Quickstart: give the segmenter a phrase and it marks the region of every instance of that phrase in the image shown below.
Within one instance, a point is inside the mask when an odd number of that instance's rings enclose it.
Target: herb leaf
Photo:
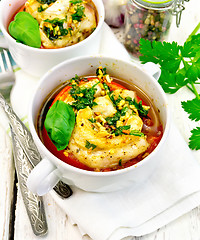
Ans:
[[[125,126],[121,126],[117,128],[116,128],[114,132],[115,136],[123,135],[124,134],[123,130],[129,130],[131,126],[129,125],[123,125]]]
[[[200,34],[196,34],[198,35],[194,35],[189,38],[187,42],[190,42],[192,46],[193,52],[194,54],[195,52],[194,56],[195,54],[194,59],[195,61],[199,60],[200,56],[200,50],[199,52],[200,44]]]
[[[75,114],[72,107],[68,104],[62,101],[58,100],[53,105],[49,110],[46,116],[46,118],[44,124],[47,131],[49,137],[56,147],[58,151],[62,150],[66,148],[69,142],[75,123]]]
[[[200,121],[200,99],[196,98],[195,99],[184,102],[181,103],[184,110],[189,114],[189,118],[192,120],[196,121]]]
[[[141,38],[140,41],[141,49],[140,47],[140,52],[143,56],[140,56],[140,60],[142,63],[153,62],[160,65],[163,69],[167,69],[170,72],[175,72],[177,71],[179,67],[181,62],[181,58],[179,54],[180,46],[175,42],[170,43],[166,42],[160,43],[162,42],[155,41],[151,42],[147,40]]]
[[[181,74],[181,73],[176,74],[171,73],[164,69],[162,69],[161,75],[158,81],[162,87],[165,92],[168,93],[172,94],[176,92],[182,87],[186,85],[188,81],[184,78],[186,77]]]
[[[39,25],[36,19],[33,18],[32,15],[26,12],[20,12],[16,14],[14,21],[12,21],[9,25],[9,31],[10,35],[16,39],[17,41],[29,46],[36,48],[40,48],[41,44],[41,40],[39,28]]]
[[[74,4],[81,3],[82,3],[82,0],[70,0],[70,3]]]
[[[117,111],[113,117],[107,117],[106,120],[109,125],[111,125],[116,126],[116,122],[120,119],[121,115],[119,111]]]
[[[92,148],[93,151],[97,146],[95,144],[91,144],[90,142],[86,140],[85,148],[86,147],[88,149]]]
[[[191,131],[192,134],[190,138],[189,137],[190,142],[189,143],[189,147],[194,150],[197,149],[195,150],[199,150],[200,148],[200,127],[198,127],[194,129]]]
[[[96,121],[96,119],[92,118],[91,119],[87,119],[92,123],[95,123]]]
[[[139,136],[140,137],[145,136],[144,133],[140,132],[142,131],[136,130],[131,130],[130,133],[130,135]]]
[[[107,73],[107,69],[106,68],[102,68],[100,67],[96,69],[96,75],[98,76],[99,75],[103,75],[101,74],[106,75]]]

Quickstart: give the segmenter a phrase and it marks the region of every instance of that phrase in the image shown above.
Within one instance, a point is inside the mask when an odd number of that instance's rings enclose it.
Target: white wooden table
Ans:
[[[0,240],[33,240],[40,239],[33,235],[32,231],[25,209],[20,192],[16,186],[14,169],[14,165],[11,157],[6,156],[11,156],[11,152],[3,152],[4,146],[0,145],[0,154],[6,158],[0,159]],[[162,240],[200,240],[200,206],[199,206],[173,222],[148,235],[139,237],[132,237],[131,240],[151,240],[155,239]],[[56,204],[50,195],[47,194],[44,198],[45,207],[49,230],[48,236],[44,239],[53,240],[80,240],[82,239],[80,234],[76,227],[72,226],[66,215]],[[185,4],[186,10],[183,12],[181,24],[179,29],[175,28],[175,23],[173,23],[170,35],[169,41],[174,40],[181,44],[185,41],[188,35],[189,35],[200,20],[200,16],[199,12],[200,8],[200,0],[191,0],[190,2]],[[179,115],[186,117],[180,107],[180,101],[184,99],[184,95],[182,95],[182,91],[180,91],[174,95],[168,96],[169,102],[171,106],[175,123],[179,126],[179,121],[183,121],[183,118]],[[188,141],[189,131],[193,126],[189,124],[185,129],[179,129],[186,141]],[[122,29],[114,29],[115,33],[120,40],[122,40]],[[199,151],[195,153],[200,163],[200,156]],[[0,121],[3,122],[3,116],[0,114]],[[1,128],[0,133],[0,137],[4,136]],[[85,240],[90,238],[86,236]],[[176,113],[178,109],[179,114]]]

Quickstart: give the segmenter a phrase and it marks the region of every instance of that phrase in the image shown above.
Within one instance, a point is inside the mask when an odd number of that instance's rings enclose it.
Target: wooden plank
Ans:
[[[1,139],[0,144],[0,239],[5,240],[9,239],[10,238],[10,234],[12,234],[12,213],[13,215],[12,207],[13,201],[15,198],[13,188],[14,190],[14,176],[15,178],[14,164],[12,159],[11,144],[10,139],[6,133],[5,128],[6,124],[3,128],[0,124],[0,135]],[[1,113],[1,120],[4,118],[3,113]]]
[[[65,213],[58,207],[56,203],[48,193],[44,197],[44,203],[46,214],[48,225],[48,234],[41,239],[46,240],[53,240],[57,239],[68,240],[80,240],[81,236],[76,226],[73,226],[68,219]],[[38,240],[38,237],[35,236],[32,231],[24,205],[20,191],[18,193],[18,198],[16,208],[15,230],[14,239],[17,240],[27,239],[32,240]],[[85,238],[85,240],[89,240],[91,238]]]

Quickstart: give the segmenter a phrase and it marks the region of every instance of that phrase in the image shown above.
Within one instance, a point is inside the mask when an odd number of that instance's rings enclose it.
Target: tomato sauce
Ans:
[[[146,94],[137,87],[128,84],[123,81],[118,79],[114,79],[112,83],[109,87],[113,90],[121,88],[124,89],[128,89],[136,91],[137,95],[137,100],[142,102],[143,105],[151,106],[147,117],[143,117],[143,127],[142,132],[147,136],[147,140],[150,145],[146,151],[135,158],[130,160],[123,164],[117,166],[113,168],[108,168],[100,170],[100,171],[104,172],[117,170],[129,167],[138,163],[147,156],[156,148],[160,141],[162,137],[163,133],[163,127],[160,121],[158,112],[156,110],[152,102]],[[65,155],[65,150],[58,151],[55,146],[51,141],[44,126],[44,120],[46,116],[48,109],[58,100],[64,100],[69,93],[69,90],[72,88],[68,85],[64,85],[56,90],[51,94],[45,102],[38,117],[37,126],[37,131],[41,140],[48,149],[53,154],[64,162],[75,167],[86,170],[91,171],[95,170],[85,165],[79,161],[71,154]]]

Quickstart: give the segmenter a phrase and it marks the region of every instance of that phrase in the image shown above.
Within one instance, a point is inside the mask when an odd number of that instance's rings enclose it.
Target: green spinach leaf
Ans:
[[[33,18],[29,13],[25,12],[20,12],[18,13],[17,13],[14,19],[9,25],[9,31],[10,35],[16,39],[17,41],[29,46],[37,48],[40,48],[41,44],[41,40],[39,28],[39,25],[36,19]]]
[[[75,123],[75,114],[72,107],[68,104],[62,101],[58,100],[53,105],[49,110],[46,116],[46,118],[44,124],[47,131],[49,137],[56,147],[58,151],[65,149],[68,145]]]

